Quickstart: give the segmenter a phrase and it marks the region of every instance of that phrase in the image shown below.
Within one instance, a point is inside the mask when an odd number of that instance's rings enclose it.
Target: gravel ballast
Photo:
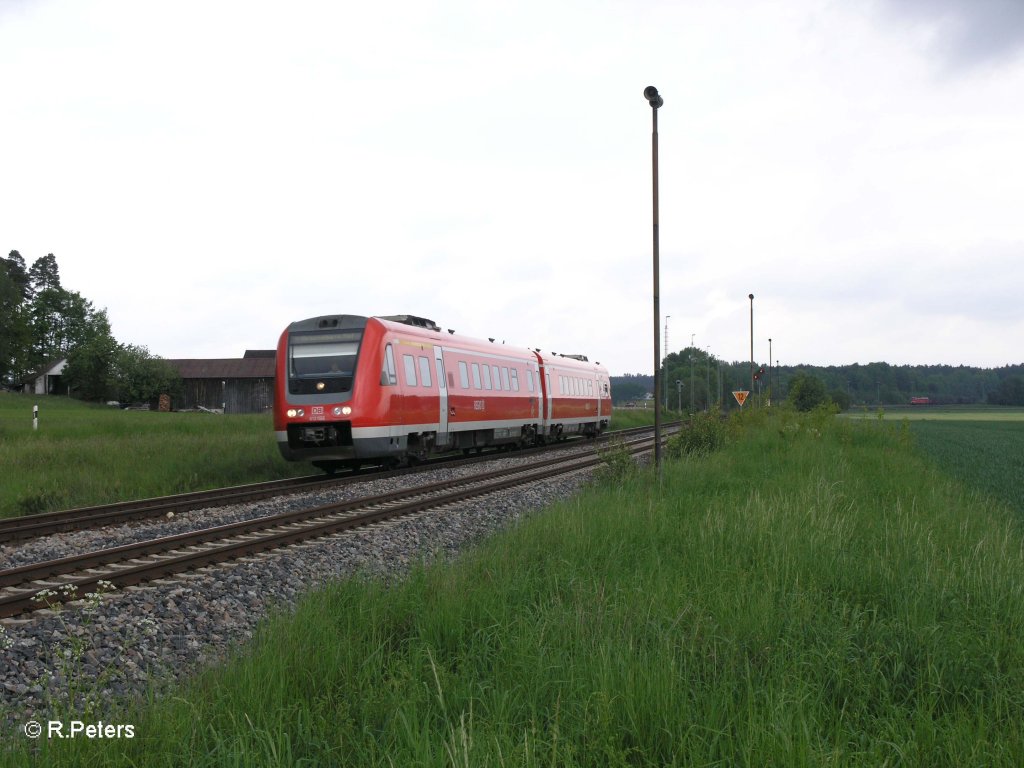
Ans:
[[[575,493],[591,474],[585,470],[382,524],[315,540],[135,588],[116,590],[89,605],[84,600],[66,605],[58,612],[38,611],[20,619],[0,621],[0,709],[10,725],[61,713],[66,716],[99,715],[115,701],[163,688],[205,664],[221,659],[245,643],[269,611],[291,608],[305,592],[332,580],[360,573],[390,578],[402,575],[412,565],[439,555],[450,557],[528,514]],[[509,458],[486,464],[486,468],[440,469],[419,475],[373,480],[328,491],[282,497],[257,503],[184,513],[172,519],[63,534],[0,549],[0,569],[19,565],[279,512],[360,497],[499,468],[502,462],[521,462],[525,459]]]

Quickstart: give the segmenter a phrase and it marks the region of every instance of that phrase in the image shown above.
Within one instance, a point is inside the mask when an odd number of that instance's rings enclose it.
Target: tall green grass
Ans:
[[[57,397],[31,397],[0,392],[0,517],[49,511],[62,508],[140,498],[310,473],[309,465],[283,462],[276,447],[270,414],[221,416],[198,413],[168,413],[125,411]],[[32,430],[32,405],[40,405],[39,430]]]
[[[251,646],[225,667],[202,674],[174,696],[121,715],[140,735],[131,742],[86,743],[42,742],[40,758],[51,764],[143,765],[580,766],[1022,765],[1024,758],[1024,542],[1018,521],[1006,508],[963,490],[914,453],[907,432],[884,424],[838,421],[825,414],[768,416],[755,413],[741,416],[723,450],[666,463],[660,483],[649,470],[595,489],[532,518],[452,563],[417,569],[401,584],[354,580],[311,594],[294,614],[269,621]]]

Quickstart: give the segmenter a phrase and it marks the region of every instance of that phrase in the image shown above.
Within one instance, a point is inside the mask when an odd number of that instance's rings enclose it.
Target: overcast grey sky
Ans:
[[[347,2],[0,0],[0,251],[19,250],[28,262],[53,251],[65,285],[108,310],[115,336],[165,357],[232,357],[249,348],[270,348],[289,321],[322,314],[421,314],[457,332],[598,359],[615,374],[650,371],[652,364],[650,113],[642,89],[655,84],[666,100],[659,114],[661,201],[661,310],[668,319],[669,352],[694,343],[729,361],[749,358],[749,293],[754,293],[755,357],[767,361],[769,336],[781,364],[938,363],[996,366],[1024,362],[1024,6],[1022,0],[881,0],[853,3],[820,0],[538,1]]]

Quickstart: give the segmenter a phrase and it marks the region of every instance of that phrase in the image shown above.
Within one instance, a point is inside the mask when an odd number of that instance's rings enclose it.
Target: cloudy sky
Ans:
[[[749,292],[754,294],[755,357],[767,361],[769,336],[781,364],[961,364],[991,367],[1024,362],[1024,7],[1022,0],[785,0],[582,0],[349,2],[0,0],[0,251],[19,250],[27,261],[54,252],[64,284],[108,311],[115,336],[165,357],[234,357],[247,348],[270,348],[289,321],[322,314],[420,314],[460,333],[591,356],[618,374],[652,370],[651,110],[641,93],[651,83],[660,89],[661,307],[670,352],[693,343],[728,361],[749,358]]]

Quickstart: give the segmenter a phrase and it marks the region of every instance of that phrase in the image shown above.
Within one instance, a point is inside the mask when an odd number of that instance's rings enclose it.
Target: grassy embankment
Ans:
[[[280,458],[274,439],[270,414],[220,416],[201,413],[159,413],[128,411],[83,403],[63,397],[24,396],[0,393],[0,518],[80,506],[149,497],[316,473],[309,463],[289,463]],[[653,411],[615,413],[613,428],[620,429],[653,423]],[[39,431],[32,430],[32,408],[40,405]]]
[[[204,673],[176,696],[119,716],[137,727],[134,741],[42,742],[41,762],[128,765],[560,765],[865,765],[1024,765],[1024,510],[996,502],[946,478],[912,449],[910,429],[870,422],[754,414],[723,451],[666,463],[660,485],[648,470],[624,477],[538,515],[455,562],[415,571],[404,583],[389,586],[353,580],[309,596],[294,616],[272,620],[245,653],[224,668]]]

